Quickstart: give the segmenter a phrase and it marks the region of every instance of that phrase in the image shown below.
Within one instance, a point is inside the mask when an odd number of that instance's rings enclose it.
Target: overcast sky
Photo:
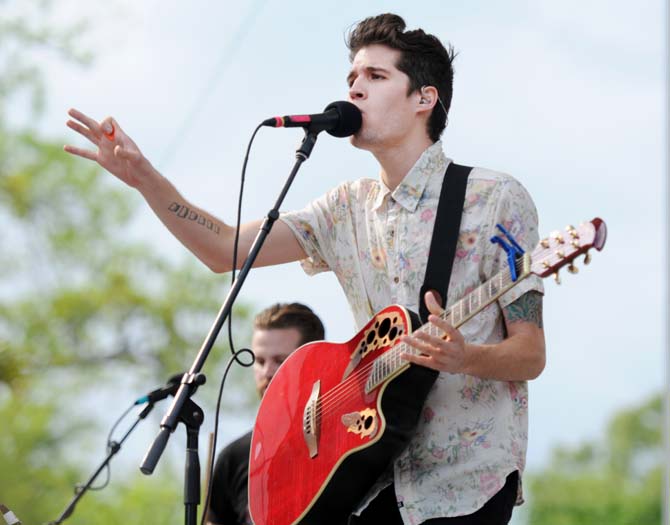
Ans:
[[[606,220],[609,232],[606,248],[575,276],[565,273],[560,287],[546,280],[545,317],[548,362],[542,377],[531,383],[529,467],[540,467],[553,445],[598,437],[612,413],[660,390],[665,382],[666,198],[666,94],[665,5],[659,1],[475,1],[305,1],[195,2],[62,2],[56,17],[70,21],[82,9],[93,18],[93,32],[84,40],[98,57],[92,68],[53,66],[48,69],[48,111],[38,124],[46,134],[73,137],[64,126],[67,108],[75,106],[97,118],[113,115],[147,155],[187,198],[229,222],[234,219],[240,169],[246,145],[257,122],[277,114],[319,112],[331,101],[345,98],[348,61],[343,35],[350,25],[368,15],[391,11],[402,15],[410,28],[424,27],[458,50],[453,103],[444,143],[447,155],[460,163],[481,166],[512,174],[528,188],[539,211],[541,235],[599,216]],[[297,264],[253,271],[240,297],[260,308],[276,301],[303,301],[324,318],[328,339],[342,342],[356,333],[348,306],[333,275],[307,277]],[[343,180],[377,176],[378,168],[372,156],[324,133],[295,182],[283,209],[299,208]],[[269,210],[293,162],[301,131],[263,129],[252,150],[245,193],[244,220],[259,218]],[[166,257],[181,258],[187,254],[145,206],[131,233],[155,243]]]

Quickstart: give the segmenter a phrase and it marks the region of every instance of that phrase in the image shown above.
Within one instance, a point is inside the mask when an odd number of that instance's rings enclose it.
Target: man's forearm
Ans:
[[[499,343],[490,345],[482,345],[466,344],[467,363],[462,373],[478,377],[502,381],[525,381],[537,378],[545,367],[545,351],[543,335],[534,330],[530,331],[513,335]]]
[[[499,343],[490,345],[466,345],[467,362],[465,371],[470,375],[497,380],[516,381],[536,379],[545,367],[545,345],[542,316],[542,296],[539,292],[529,291],[502,310],[508,334],[508,337]]]
[[[210,214],[188,202],[168,180],[154,170],[148,182],[137,188],[143,196],[156,215],[177,239],[213,271],[218,272],[229,271],[232,267],[231,255],[234,232],[232,228]]]

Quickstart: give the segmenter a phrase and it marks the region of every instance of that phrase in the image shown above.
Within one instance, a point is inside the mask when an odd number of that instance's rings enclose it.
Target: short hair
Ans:
[[[438,38],[420,29],[405,31],[405,21],[398,15],[388,13],[366,18],[358,23],[348,34],[346,44],[350,51],[349,57],[352,62],[356,54],[361,48],[376,44],[385,45],[400,52],[400,57],[396,65],[397,69],[406,74],[410,81],[408,95],[424,86],[432,86],[436,88],[440,99],[445,108],[438,102],[433,109],[427,125],[427,132],[433,142],[438,141],[446,126],[447,116],[451,103],[453,88],[453,68],[452,63],[456,55],[451,44],[445,47]]]
[[[301,340],[300,345],[313,341],[325,339],[325,332],[323,324],[317,315],[308,307],[300,303],[277,303],[257,313],[254,322],[254,329],[264,329],[262,330],[295,328],[301,335]]]

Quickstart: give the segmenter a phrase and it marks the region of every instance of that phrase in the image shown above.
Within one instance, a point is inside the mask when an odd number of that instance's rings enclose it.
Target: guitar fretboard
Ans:
[[[513,281],[508,269],[503,270],[445,310],[440,316],[456,328],[462,325],[530,274],[530,256],[526,254],[516,260],[517,280]],[[365,389],[368,393],[378,386],[397,374],[409,367],[409,363],[401,357],[403,353],[419,354],[421,353],[403,342],[392,347],[373,361],[372,368],[367,380]],[[434,336],[443,337],[445,333],[430,323],[426,323],[416,330]]]

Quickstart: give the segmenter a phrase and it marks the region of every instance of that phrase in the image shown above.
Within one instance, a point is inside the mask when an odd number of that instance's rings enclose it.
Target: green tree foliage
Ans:
[[[34,111],[39,112],[43,87],[39,71],[27,57],[36,48],[48,49],[69,60],[85,61],[72,51],[78,28],[57,31],[39,23],[40,17],[0,18],[0,291],[0,499],[26,523],[43,523],[58,516],[71,496],[75,481],[83,481],[102,457],[106,430],[100,428],[100,414],[121,414],[138,393],[187,368],[208,331],[226,291],[227,282],[190,258],[178,263],[160,256],[135,233],[137,222],[134,213],[141,201],[134,193],[91,164],[62,152],[63,139],[44,138],[37,130],[10,124],[7,117],[10,100],[27,96]],[[87,494],[69,523],[182,523],[182,474],[164,457],[154,477],[145,479],[136,469],[127,473],[116,471],[111,486],[101,493]],[[205,371],[211,380],[206,389],[199,390],[198,401],[210,416],[215,384],[229,355],[221,338],[210,357]],[[236,319],[242,327],[249,312],[242,306],[236,312]],[[30,5],[43,9],[50,6],[49,2],[37,1]],[[249,380],[248,398],[256,398]],[[250,332],[242,328],[240,337]]]
[[[0,121],[4,124],[7,114],[7,109],[16,98],[27,97],[34,115],[38,115],[45,106],[45,84],[36,57],[45,55],[82,65],[89,64],[92,60],[92,54],[84,47],[77,44],[87,26],[84,20],[72,23],[67,28],[50,21],[58,13],[51,0],[29,0],[21,2],[12,2],[8,0],[0,0],[0,61]]]
[[[546,469],[528,476],[530,492],[528,515],[528,524],[577,525],[605,524],[612,525],[655,525],[661,523],[664,450],[662,443],[663,410],[661,394],[637,406],[620,412],[610,421],[605,438],[600,442],[589,442],[575,448],[560,448],[554,451],[552,462]]]

